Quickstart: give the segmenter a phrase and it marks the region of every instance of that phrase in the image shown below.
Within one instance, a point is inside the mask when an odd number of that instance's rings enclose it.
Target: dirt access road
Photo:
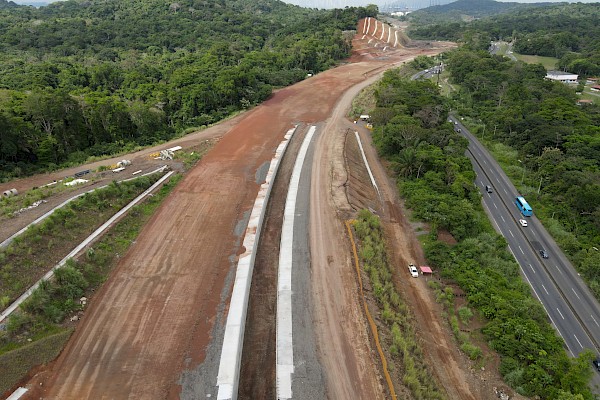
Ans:
[[[264,104],[226,124],[229,128],[218,143],[184,179],[160,208],[95,298],[64,351],[54,363],[31,379],[30,399],[119,399],[203,398],[216,396],[216,370],[219,361],[214,356],[221,343],[236,256],[242,253],[241,237],[260,182],[260,173],[293,122],[326,123],[315,154],[317,169],[313,183],[315,215],[311,225],[320,227],[311,238],[312,262],[314,266],[315,325],[330,398],[383,398],[377,362],[370,346],[365,322],[359,305],[339,212],[347,208],[340,202],[335,189],[343,178],[341,147],[337,138],[345,110],[358,90],[346,91],[394,64],[421,54],[437,54],[441,49],[406,49],[381,55],[367,50],[366,42],[356,39],[356,55],[349,63],[277,92]],[[452,376],[458,393],[469,393],[460,372]],[[448,359],[439,359],[439,365]]]

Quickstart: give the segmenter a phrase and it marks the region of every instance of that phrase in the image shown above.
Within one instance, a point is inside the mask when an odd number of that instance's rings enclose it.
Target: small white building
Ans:
[[[576,74],[572,74],[567,72],[559,71],[548,71],[546,76],[545,78],[549,80],[559,81],[566,84],[577,84],[578,82],[578,75]]]

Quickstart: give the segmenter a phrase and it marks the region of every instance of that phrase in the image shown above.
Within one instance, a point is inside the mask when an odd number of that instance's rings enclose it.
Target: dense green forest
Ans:
[[[376,15],[377,7],[322,11],[306,9],[273,0],[184,0],[171,3],[159,0],[73,0],[57,2],[42,8],[15,6],[0,0],[0,180],[70,163],[81,163],[91,156],[101,156],[172,138],[188,127],[198,127],[213,123],[236,111],[248,108],[266,99],[274,88],[288,85],[329,67],[350,54],[350,41],[343,31],[355,29],[359,18]]]
[[[515,47],[525,40],[538,54],[548,54],[531,43],[552,43],[554,51],[563,48],[556,55],[561,57],[559,64],[573,72],[600,73],[600,5],[578,3],[539,8],[524,14],[516,13],[511,18],[503,16],[461,27],[466,30],[456,37],[465,42],[463,48],[448,54],[447,69],[450,74],[449,80],[459,90],[453,94],[453,106],[461,114],[479,122],[481,135],[487,126],[489,144],[501,143],[515,153],[512,162],[523,161],[516,168],[522,168],[521,191],[533,205],[537,214],[572,261],[595,295],[600,300],[600,260],[597,249],[600,242],[600,125],[600,105],[577,105],[576,88],[544,80],[545,70],[541,64],[529,65],[500,56],[490,55],[486,50],[490,38],[515,37]],[[436,34],[447,28],[447,33],[457,34],[461,28],[454,24],[423,29],[422,33]],[[577,66],[587,66],[580,70]]]
[[[442,23],[425,26],[415,26],[410,33],[412,37],[417,38],[452,40],[467,43],[473,48],[486,49],[491,40],[505,39],[509,41],[514,40],[514,50],[518,53],[554,57],[559,58],[558,68],[585,76],[600,75],[600,3],[590,4],[563,4],[542,7],[519,9],[507,14],[474,21],[470,23]]]
[[[500,371],[506,382],[523,395],[547,399],[593,399],[587,384],[592,375],[591,364],[592,353],[588,352],[574,359],[568,357],[563,347],[563,342],[547,321],[547,316],[541,305],[531,296],[530,289],[521,279],[518,267],[508,250],[506,241],[493,230],[481,205],[480,195],[473,183],[475,175],[470,162],[465,153],[468,143],[464,138],[455,133],[447,119],[449,104],[439,93],[438,86],[430,82],[406,81],[396,69],[385,73],[375,92],[377,105],[372,114],[375,126],[374,141],[381,155],[387,159],[397,176],[399,189],[415,217],[430,223],[431,233],[424,241],[425,252],[429,262],[447,278],[455,282],[465,291],[470,307],[474,307],[485,319],[485,325],[481,330],[491,347],[501,355]],[[437,232],[441,229],[449,231],[459,242],[453,246],[437,240]],[[530,71],[522,71],[525,80],[537,77],[538,71],[532,67]],[[468,55],[460,52],[453,57],[452,61]]]
[[[560,83],[544,80],[545,70],[541,65],[517,63],[500,56],[493,56],[481,51],[475,52],[465,49],[450,54],[448,64],[452,82],[459,84],[460,90],[455,96],[455,104],[460,114],[479,120],[488,127],[488,134],[493,141],[498,141],[518,150],[518,158],[523,161],[527,174],[523,173],[523,193],[533,205],[539,217],[545,219],[555,238],[570,257],[596,296],[600,299],[600,258],[594,249],[600,242],[600,136],[600,105],[577,106],[574,89]]]

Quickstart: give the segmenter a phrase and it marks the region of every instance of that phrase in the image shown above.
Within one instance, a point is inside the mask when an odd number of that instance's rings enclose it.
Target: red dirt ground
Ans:
[[[344,179],[343,142],[338,137],[350,99],[358,92],[357,84],[372,81],[377,73],[417,55],[439,53],[440,49],[406,49],[387,53],[386,60],[354,55],[350,63],[320,74],[276,93],[267,101],[253,110],[204,132],[203,140],[208,135],[225,135],[219,142],[184,179],[160,208],[94,300],[66,348],[54,364],[31,380],[33,388],[26,398],[94,399],[131,398],[151,399],[178,398],[180,387],[177,381],[183,368],[202,363],[220,302],[231,266],[229,257],[241,253],[233,228],[253,203],[258,189],[254,171],[271,158],[285,131],[296,121],[311,123],[327,121],[315,152],[315,166],[311,218],[311,246],[317,331],[322,362],[327,373],[328,393],[331,399],[351,398],[378,399],[384,396],[377,364],[358,298],[340,217],[351,211],[340,184]],[[446,381],[459,398],[477,398],[465,378],[468,374],[446,332],[434,327],[440,324],[439,312],[424,288],[412,288],[410,293],[421,292],[422,318],[431,338],[443,345],[429,355],[436,363],[446,365],[439,373],[448,373]],[[404,223],[396,231],[400,257],[419,257],[419,250]],[[46,175],[22,180],[6,186],[22,188],[37,186],[55,178]],[[185,147],[199,138],[189,136],[160,148],[179,144]],[[155,150],[149,149],[126,158],[144,157]],[[379,169],[375,177],[385,180],[383,169]],[[390,204],[396,201],[389,192],[385,197]],[[91,165],[70,171],[95,167]],[[386,190],[393,191],[393,183]]]

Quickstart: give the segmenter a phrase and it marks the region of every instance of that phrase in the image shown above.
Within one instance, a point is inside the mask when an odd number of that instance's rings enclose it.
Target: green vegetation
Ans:
[[[66,206],[58,210],[39,224],[31,227],[14,241],[5,249],[0,250],[0,257],[3,261],[0,267],[0,297],[8,297],[11,302],[69,253],[73,248],[105,221],[146,189],[159,178],[158,174],[121,183],[114,182],[104,189],[100,189],[85,195],[73,201]]]
[[[8,390],[26,374],[32,368],[37,365],[44,365],[56,358],[66,343],[72,333],[72,329],[62,329],[55,333],[52,333],[34,342],[25,345],[15,350],[4,352],[0,348],[0,371],[3,371],[0,375],[0,394]]]
[[[600,8],[594,4],[575,3],[575,4],[562,3],[555,5],[543,4],[543,6],[518,8],[509,13],[466,23],[439,23],[427,26],[415,24],[410,33],[412,37],[421,38],[459,41],[467,44],[473,49],[486,50],[492,40],[514,41],[514,52],[521,54],[559,58],[558,68],[584,76],[600,75],[600,43],[597,39],[600,35]]]
[[[398,186],[414,216],[430,224],[431,234],[423,240],[428,262],[446,279],[457,284],[465,292],[469,307],[486,320],[481,331],[491,347],[501,355],[500,371],[508,384],[524,395],[551,399],[562,398],[594,398],[587,385],[592,375],[590,365],[591,351],[571,360],[567,355],[562,342],[548,322],[543,308],[531,295],[529,287],[521,280],[516,262],[507,250],[506,241],[493,230],[481,206],[480,195],[473,183],[475,177],[470,161],[464,154],[467,147],[466,140],[454,132],[447,120],[447,105],[432,82],[406,81],[394,70],[385,73],[376,91],[377,108],[371,113],[378,116],[374,131],[374,141],[381,155],[387,159],[398,178]],[[487,93],[502,97],[502,104],[509,103],[510,86],[507,82],[506,94],[487,83],[503,73],[483,72],[474,79],[471,74],[485,69],[477,57],[486,57],[490,66],[507,61],[484,54],[457,52],[449,59],[453,79],[462,84],[461,91],[476,89],[464,101],[469,108],[482,101],[477,96]],[[550,90],[546,98],[553,104],[551,93],[568,93],[562,87],[543,81],[539,71],[542,67],[508,63],[502,71],[518,68],[519,74],[514,80],[529,83],[524,87],[540,90],[546,85]],[[442,229],[450,232],[459,243],[452,245],[437,240],[437,232]],[[479,357],[478,350],[468,342],[461,342],[461,349],[471,357]],[[445,288],[440,293],[440,301],[448,301],[452,293]],[[449,315],[452,328],[458,329],[457,316]],[[537,79],[541,82],[539,88],[528,82]],[[483,103],[497,107],[497,101]],[[501,120],[506,124],[513,123],[514,119]],[[461,318],[468,318],[463,310]],[[526,98],[521,92],[519,98]]]
[[[475,18],[479,18],[496,15],[509,13],[521,9],[527,9],[541,6],[537,4],[522,4],[514,2],[500,2],[492,0],[458,0],[448,4],[420,9],[408,15],[408,20],[413,24],[419,26],[443,22],[448,23],[454,22],[471,21]]]
[[[353,226],[357,237],[360,241],[360,256],[364,270],[368,275],[372,290],[380,310],[380,317],[385,323],[388,330],[388,350],[397,369],[401,370],[402,382],[410,391],[416,400],[428,400],[445,399],[443,393],[437,388],[423,356],[423,352],[418,341],[418,334],[409,308],[395,289],[392,280],[392,276],[386,253],[384,235],[379,218],[375,216],[366,210],[362,210]]]
[[[559,60],[557,58],[553,57],[536,56],[530,55],[521,54],[513,53],[517,59],[529,64],[539,64],[543,65],[546,70],[555,70],[557,66]]]
[[[119,222],[78,260],[69,260],[66,266],[54,272],[56,279],[43,282],[28,300],[22,304],[21,308],[9,317],[6,331],[0,331],[0,369],[11,374],[0,374],[0,384],[4,387],[11,387],[32,367],[52,360],[61,350],[72,330],[63,328],[63,322],[65,318],[83,311],[85,306],[79,301],[81,296],[89,296],[105,281],[121,255],[125,254],[143,226],[153,214],[162,201],[179,181],[182,176],[173,176],[158,192],[143,203],[132,208],[126,217]],[[3,365],[10,365],[10,369],[2,369]],[[35,357],[29,355],[35,353]]]
[[[286,86],[305,78],[307,74],[325,70],[349,55],[351,36],[343,32],[355,29],[359,18],[376,15],[376,7],[321,11],[297,7],[274,0],[186,0],[170,3],[159,0],[134,0],[125,2],[118,0],[62,1],[37,9],[30,7],[9,7],[6,0],[0,0],[0,133],[0,180],[35,172],[84,162],[87,158],[112,154],[170,139],[189,127],[202,127],[259,103],[270,96],[272,88]]]
[[[496,155],[515,184],[532,205],[535,212],[570,258],[595,295],[600,300],[600,259],[596,250],[600,239],[600,166],[600,109],[597,105],[577,106],[574,90],[560,83],[545,81],[543,66],[517,63],[481,52],[462,50],[451,53],[448,69],[452,75],[451,81],[461,84],[461,89],[455,96],[458,112],[476,123],[478,135],[485,136],[493,149],[505,149]],[[497,143],[502,143],[505,147],[498,147]]]

